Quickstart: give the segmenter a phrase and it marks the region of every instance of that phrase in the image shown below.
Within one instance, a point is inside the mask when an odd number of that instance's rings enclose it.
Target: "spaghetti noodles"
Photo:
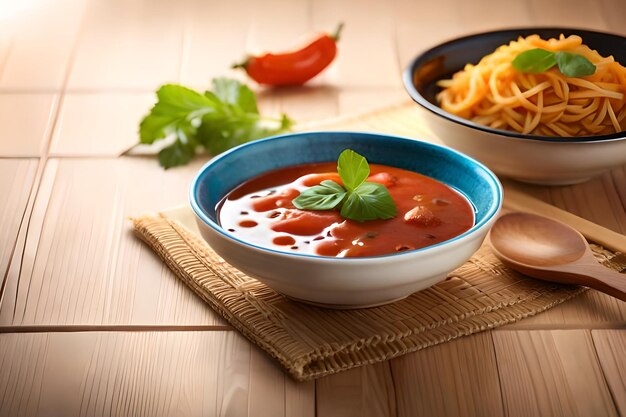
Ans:
[[[571,137],[605,135],[626,130],[626,69],[611,57],[604,57],[584,44],[579,36],[561,36],[557,39],[543,40],[537,35],[531,35],[502,46],[492,53],[482,58],[477,65],[467,64],[464,69],[453,75],[452,79],[439,81],[438,85],[444,88],[437,96],[440,105],[445,111],[489,127],[514,131],[525,134]],[[596,66],[595,74],[583,77],[566,77],[556,67],[539,74],[521,73],[514,69],[511,63],[521,52],[537,48],[555,52],[564,51],[582,55]]]

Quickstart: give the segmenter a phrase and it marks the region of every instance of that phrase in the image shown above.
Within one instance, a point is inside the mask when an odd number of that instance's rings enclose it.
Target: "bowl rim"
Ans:
[[[324,262],[369,262],[389,258],[397,258],[424,252],[430,250],[436,250],[455,243],[472,235],[479,231],[495,219],[503,206],[503,187],[496,174],[483,164],[475,159],[450,147],[401,136],[359,131],[312,131],[308,132],[296,132],[272,136],[240,145],[214,157],[202,166],[194,177],[189,188],[189,202],[193,211],[202,222],[224,237],[248,248],[265,253],[290,258],[297,258],[313,260]],[[216,222],[211,219],[202,209],[196,200],[197,191],[200,181],[210,167],[232,154],[244,151],[248,148],[260,143],[287,140],[295,137],[323,134],[339,135],[344,134],[372,137],[379,139],[385,138],[414,143],[418,142],[425,146],[435,148],[441,151],[452,153],[476,166],[487,174],[490,186],[494,189],[495,201],[484,215],[483,219],[461,234],[439,243],[421,248],[397,253],[363,257],[346,257],[342,258],[300,253],[295,253],[272,249],[251,243],[241,239],[226,231]],[[461,193],[473,204],[461,191],[456,191]]]
[[[497,34],[505,34],[509,33],[513,36],[519,32],[540,31],[559,31],[587,33],[617,38],[626,41],[626,37],[612,33],[594,30],[565,27],[531,26],[529,27],[519,27],[473,33],[454,38],[438,44],[418,54],[407,66],[403,72],[402,77],[405,88],[413,100],[427,110],[449,121],[474,129],[493,134],[519,139],[543,142],[570,143],[592,143],[618,141],[626,138],[626,131],[606,135],[579,137],[554,137],[550,136],[522,134],[517,132],[497,129],[482,125],[449,113],[425,99],[419,92],[413,82],[413,75],[418,65],[426,58],[434,56],[439,50],[451,45],[464,41]]]

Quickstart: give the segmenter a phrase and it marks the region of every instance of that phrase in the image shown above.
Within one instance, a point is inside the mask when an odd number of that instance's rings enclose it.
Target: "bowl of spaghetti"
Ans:
[[[411,97],[421,106],[424,119],[433,132],[446,144],[480,160],[500,175],[531,183],[559,185],[583,182],[610,168],[626,164],[626,38],[617,35],[586,30],[559,28],[530,28],[495,31],[462,37],[436,46],[417,56],[404,72],[404,84]]]

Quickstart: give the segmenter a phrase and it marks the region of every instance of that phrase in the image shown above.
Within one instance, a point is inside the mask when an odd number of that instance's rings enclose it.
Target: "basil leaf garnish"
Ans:
[[[594,74],[596,70],[596,66],[584,56],[577,54],[561,51],[553,52],[538,48],[521,52],[512,62],[512,66],[517,70],[526,73],[540,73],[548,70],[556,65],[561,73],[568,77],[579,77],[588,76]]]
[[[342,186],[331,180],[324,180],[319,185],[311,187],[303,191],[299,196],[292,200],[292,202],[296,208],[300,209],[319,210],[329,210],[334,208],[341,203],[346,194],[346,192]]]
[[[583,56],[581,55],[565,52],[558,52],[554,54],[559,69],[562,74],[568,77],[579,77],[588,76],[594,74],[596,70],[596,66]]]
[[[344,186],[351,191],[360,186],[370,174],[369,166],[365,158],[357,153],[349,149],[342,151],[339,157],[337,169]]]
[[[397,213],[396,205],[385,186],[379,183],[367,182],[363,182],[359,187],[349,194],[341,209],[341,213],[342,217],[354,220],[361,222],[378,219],[389,219],[395,217]]]
[[[554,53],[540,48],[536,48],[520,53],[512,62],[513,67],[520,72],[531,73],[540,73],[548,70],[557,64]]]
[[[342,217],[360,222],[377,219],[389,219],[395,217],[397,212],[395,203],[384,185],[377,183],[365,181],[370,173],[370,168],[365,158],[352,150],[348,149],[342,152],[338,160],[338,173],[345,187],[331,180],[324,180],[318,185],[306,189],[297,197],[291,201],[296,208],[307,210],[328,210],[340,207]]]

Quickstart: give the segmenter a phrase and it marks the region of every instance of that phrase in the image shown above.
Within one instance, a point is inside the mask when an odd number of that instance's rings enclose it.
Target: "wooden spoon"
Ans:
[[[516,212],[504,215],[497,220],[491,230],[490,239],[495,254],[503,263],[524,274],[535,278],[565,284],[585,285],[620,299],[626,302],[626,274],[622,274],[602,266],[595,259],[588,244],[581,234],[564,223],[534,214]]]

